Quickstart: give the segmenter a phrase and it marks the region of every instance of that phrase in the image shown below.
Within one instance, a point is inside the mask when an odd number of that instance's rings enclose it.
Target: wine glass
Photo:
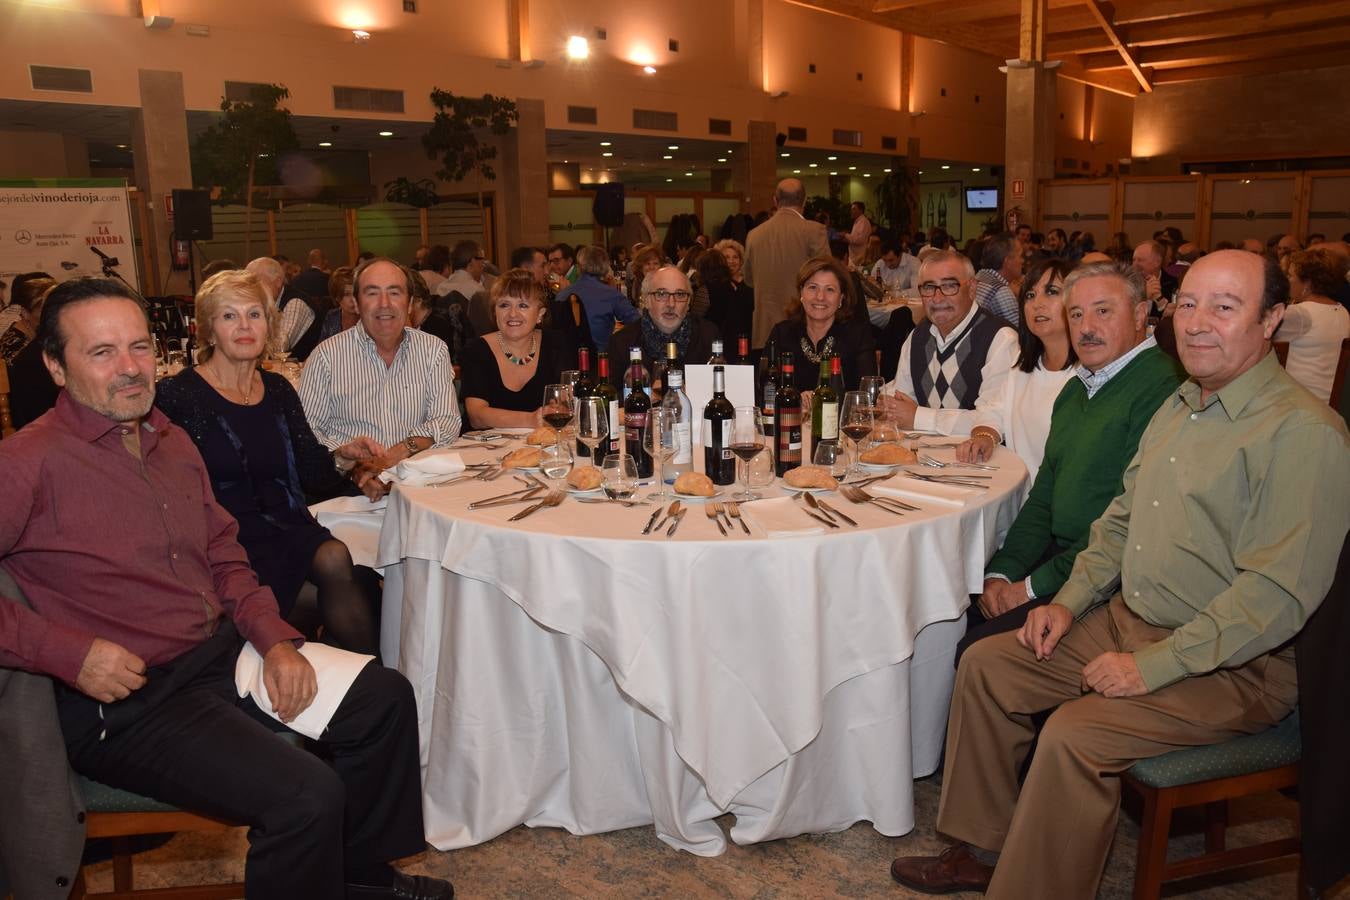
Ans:
[[[545,386],[543,400],[541,408],[543,421],[555,430],[555,443],[562,444],[561,432],[573,419],[572,388],[567,384],[550,384]]]
[[[581,371],[576,369],[571,370],[562,370],[558,379],[570,388],[573,388],[581,376]]]
[[[596,451],[598,446],[608,435],[608,404],[605,398],[597,396],[574,398],[574,409],[577,426],[577,440],[586,447],[592,461],[596,460]]]
[[[814,465],[829,472],[831,476],[837,479],[841,479],[846,475],[849,468],[847,449],[837,440],[822,440],[817,444],[812,460]]]
[[[867,395],[867,405],[874,408],[878,406],[885,384],[885,379],[880,376],[870,375],[860,377],[859,390]]]
[[[871,433],[874,425],[874,404],[865,390],[845,392],[841,406],[840,415],[840,431],[853,445],[853,458],[844,474],[846,477],[855,470],[860,452],[861,441]]]
[[[540,472],[544,479],[549,485],[551,491],[561,490],[574,464],[574,456],[572,450],[567,444],[560,441],[551,446],[541,448],[540,455]]]
[[[602,487],[607,498],[611,500],[630,500],[635,495],[638,481],[636,463],[631,455],[609,454],[604,457],[601,468],[602,474]]]
[[[675,416],[671,411],[655,406],[647,414],[646,430],[643,437],[644,447],[654,460],[658,491],[655,496],[661,500],[669,496],[663,476],[664,463],[673,456],[676,450]]]
[[[734,412],[730,449],[741,461],[742,491],[737,499],[743,501],[757,500],[759,496],[750,490],[750,477],[751,463],[765,448],[765,439],[760,421],[760,411],[755,407],[737,407]]]

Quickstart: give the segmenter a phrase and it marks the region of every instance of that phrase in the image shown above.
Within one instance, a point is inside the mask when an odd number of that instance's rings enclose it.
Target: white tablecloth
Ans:
[[[884,327],[888,322],[892,313],[899,308],[908,304],[916,324],[923,320],[926,314],[923,304],[915,292],[913,296],[908,298],[888,300],[881,303],[868,303],[867,306],[869,318],[872,324],[878,327]]]
[[[793,538],[723,537],[695,504],[674,539],[637,534],[652,509],[565,503],[512,525],[505,521],[516,507],[469,512],[467,501],[503,491],[508,481],[398,490],[391,497],[376,561],[387,569],[381,653],[410,678],[419,702],[427,838],[442,850],[482,842],[520,823],[562,826],[580,834],[654,822],[663,841],[709,856],[725,850],[725,837],[712,818],[730,810],[738,817],[731,836],[740,843],[844,828],[864,818],[889,835],[912,829],[912,778],[933,772],[939,760],[952,677],[951,658],[969,593],[981,587],[984,564],[1015,516],[1016,490],[1026,472],[1014,455],[999,451],[993,490],[959,509],[936,504],[903,519],[827,495],[863,527]]]

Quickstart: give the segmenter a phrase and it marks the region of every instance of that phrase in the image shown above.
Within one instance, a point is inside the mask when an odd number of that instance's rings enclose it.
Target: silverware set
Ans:
[[[991,486],[984,481],[993,477],[992,476],[982,475],[943,475],[927,474],[906,470],[902,473],[908,477],[936,484],[943,484],[982,489],[987,489]]]
[[[561,504],[565,498],[565,493],[561,490],[552,490],[543,499],[511,516],[507,521],[519,521],[546,507],[552,508]]]
[[[974,463],[945,462],[925,454],[917,454],[918,462],[925,466],[940,469],[954,468],[961,469],[971,469],[987,471],[999,471],[997,466]]]
[[[894,498],[884,497],[879,497],[869,494],[861,488],[853,485],[841,485],[840,492],[846,499],[855,504],[871,504],[894,514],[903,516],[906,511],[921,511],[920,507],[914,506]]]
[[[651,516],[642,530],[643,535],[649,534],[654,530],[659,530],[668,521],[681,512],[682,504],[680,500],[675,500],[665,509],[658,508]]]

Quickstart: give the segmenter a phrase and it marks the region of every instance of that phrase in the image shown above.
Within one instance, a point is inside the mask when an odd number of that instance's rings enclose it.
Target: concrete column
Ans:
[[[777,133],[776,124],[772,122],[750,121],[748,125],[747,140],[744,151],[734,160],[733,175],[735,190],[742,196],[742,209],[752,215],[763,210],[772,211],[773,194],[778,180],[777,171],[778,148],[775,139]]]
[[[1015,206],[1023,211],[1022,222],[1036,227],[1040,213],[1037,207],[1039,181],[1053,178],[1056,128],[1056,64],[1009,60],[1007,66],[1007,88],[1004,205],[1005,212]],[[1019,185],[1023,188],[1023,197],[1017,198],[1013,189]]]
[[[497,227],[499,262],[505,263],[514,248],[525,245],[546,246],[549,242],[548,201],[549,183],[544,106],[542,99],[516,98],[518,122],[503,143],[502,164],[498,182],[500,202]]]
[[[166,199],[173,189],[190,189],[192,184],[189,144],[182,74],[176,71],[140,70],[139,74],[140,108],[132,112],[132,123],[136,185],[149,199],[149,234],[145,236],[150,249],[150,258],[157,271],[143,274],[144,284],[154,289],[158,286],[159,273],[166,267],[159,261],[168,258],[171,227],[166,211]]]

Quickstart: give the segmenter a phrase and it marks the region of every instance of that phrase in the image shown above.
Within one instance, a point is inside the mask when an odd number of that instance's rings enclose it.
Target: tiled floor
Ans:
[[[731,846],[724,856],[706,859],[675,851],[658,841],[650,826],[581,838],[560,830],[517,828],[481,846],[444,853],[430,851],[405,863],[407,870],[451,878],[462,898],[682,898],[691,897],[764,898],[915,897],[889,880],[888,865],[895,855],[935,851],[942,846],[931,831],[940,788],[932,779],[916,783],[916,819],[921,825],[904,838],[887,838],[862,822],[841,833],[802,837],[746,847]],[[240,876],[246,844],[242,830],[220,835],[179,835],[163,847],[137,856],[138,887],[193,883]],[[1290,860],[1268,864],[1242,880],[1214,878],[1182,884],[1185,897],[1209,900],[1294,897],[1296,880]],[[1234,846],[1291,832],[1297,805],[1281,796],[1275,795],[1233,804],[1231,842]],[[1137,825],[1131,816],[1123,814],[1099,897],[1128,898],[1132,889]],[[91,890],[111,889],[111,864],[91,867]],[[1173,838],[1172,853],[1198,851],[1201,841],[1196,833]],[[1344,885],[1330,896],[1350,900],[1350,886]]]

